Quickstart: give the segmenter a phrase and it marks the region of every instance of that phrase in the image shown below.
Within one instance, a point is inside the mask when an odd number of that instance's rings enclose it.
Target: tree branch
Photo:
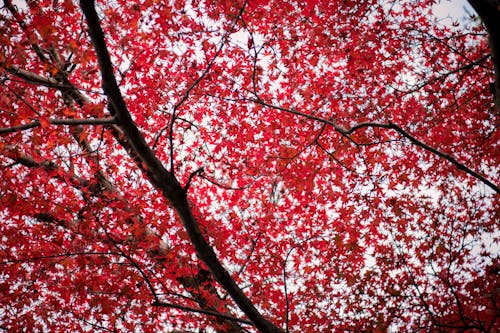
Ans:
[[[52,172],[56,175],[54,177],[64,182],[69,183],[76,188],[81,190],[84,188],[88,188],[92,191],[96,191],[98,188],[93,188],[94,184],[83,178],[60,169],[54,162],[48,160],[38,161],[32,157],[20,152],[15,148],[7,144],[3,149],[6,154],[3,154],[7,157],[11,159],[16,163],[23,165],[30,168],[41,168],[48,172]]]
[[[220,44],[216,52],[210,61],[208,62],[207,66],[201,74],[188,88],[184,93],[182,97],[174,106],[172,111],[172,115],[170,121],[168,125],[169,130],[169,134],[168,138],[169,142],[170,162],[170,172],[174,174],[174,152],[173,137],[174,125],[176,118],[178,120],[177,111],[185,101],[189,98],[190,94],[201,82],[207,75],[210,71],[217,58],[221,52],[228,38],[229,34],[227,31],[221,39]],[[167,127],[163,128],[158,135],[158,139],[161,134]],[[153,150],[156,144],[156,139],[153,148]],[[233,23],[233,28],[236,21],[236,20]]]
[[[191,173],[185,186],[184,185],[184,190],[186,193],[189,189],[191,182],[196,175],[200,175],[203,174],[204,170],[204,167],[202,167]]]
[[[80,256],[101,256],[105,255],[116,256],[120,256],[120,253],[110,252],[105,252],[93,251],[91,252],[75,252],[58,254],[41,256],[34,257],[30,257],[14,259],[2,261],[1,260],[0,265],[5,265],[17,263],[33,262],[41,260],[47,260],[51,259],[71,257]]]
[[[250,100],[260,105],[296,115],[325,124],[331,125],[336,131],[345,136],[351,140],[350,135],[360,129],[369,127],[391,129],[396,131],[415,145],[424,149],[446,160],[454,165],[457,169],[461,170],[482,182],[496,192],[500,194],[500,188],[491,181],[486,178],[465,165],[459,162],[453,157],[440,151],[439,150],[428,145],[419,140],[397,125],[389,121],[388,123],[368,122],[360,123],[349,128],[345,128],[339,125],[333,120],[326,119],[298,111],[292,108],[289,109],[269,104],[258,97]]]
[[[395,130],[414,144],[448,161],[453,164],[456,168],[465,172],[470,175],[479,180],[496,192],[500,194],[500,188],[488,179],[459,162],[453,157],[438,150],[420,141],[404,130],[400,127],[393,123],[389,122],[391,128]]]
[[[2,64],[2,67],[8,72],[22,79],[27,82],[55,88],[62,89],[67,88],[71,88],[64,85],[55,79],[50,77],[45,77],[27,70],[22,69],[15,65],[5,66],[7,65]]]
[[[236,303],[261,332],[282,333],[280,329],[263,317],[239,287],[218,259],[213,249],[205,239],[196,220],[193,215],[184,190],[176,178],[166,169],[147,144],[143,136],[132,119],[119,89],[113,72],[113,68],[104,38],[104,34],[100,25],[99,19],[92,0],[81,0],[80,5],[86,19],[91,39],[95,49],[102,77],[102,84],[104,92],[108,99],[111,107],[112,113],[116,118],[119,126],[131,147],[145,166],[145,171],[151,183],[157,187],[172,204],[181,219],[198,256],[209,268],[214,277],[231,296]],[[244,6],[240,12],[241,16]]]
[[[190,312],[200,313],[221,318],[232,321],[254,326],[252,322],[247,320],[234,317],[229,315],[214,311],[198,308],[194,308],[176,304],[165,302],[155,301],[151,304],[154,306],[161,307],[168,307]]]
[[[16,20],[18,24],[25,33],[28,32],[28,27],[13,4],[11,0],[4,0],[4,5],[14,17]],[[35,43],[30,44],[35,52],[43,62],[47,62],[48,60],[43,53],[43,50]]]
[[[105,118],[83,119],[62,119],[50,118],[46,120],[53,125],[66,125],[70,126],[89,125],[108,125],[115,124],[116,120],[113,118]],[[4,128],[0,128],[0,134],[4,134],[9,133],[35,128],[41,126],[40,120],[36,120],[27,124],[9,127]]]

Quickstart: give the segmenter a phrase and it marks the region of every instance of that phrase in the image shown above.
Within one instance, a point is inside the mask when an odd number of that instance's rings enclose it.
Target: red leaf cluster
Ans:
[[[500,330],[499,115],[494,96],[495,68],[486,31],[477,17],[455,26],[444,24],[433,15],[434,1],[239,1],[101,1],[95,4],[97,21],[92,20],[93,1],[82,0],[80,6],[70,1],[5,2],[0,11],[0,329],[11,332],[106,332],[345,332],[494,332]]]

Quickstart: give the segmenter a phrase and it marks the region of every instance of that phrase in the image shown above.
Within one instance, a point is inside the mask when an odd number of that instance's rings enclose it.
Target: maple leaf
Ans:
[[[498,148],[499,60],[500,43],[495,39],[500,12],[487,1],[469,0],[484,24],[473,20],[450,26],[432,15],[436,1],[407,1],[388,6],[385,1],[280,1],[270,0],[97,2],[41,1],[19,6],[8,0],[0,10],[0,289],[0,326],[8,331],[225,332],[450,331],[497,332],[500,328],[498,262],[500,156]]]

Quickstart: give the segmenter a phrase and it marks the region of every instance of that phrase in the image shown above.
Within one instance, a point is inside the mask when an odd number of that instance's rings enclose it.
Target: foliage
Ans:
[[[500,330],[499,269],[499,113],[493,97],[494,66],[485,29],[476,21],[453,25],[441,23],[431,12],[435,1],[285,1],[263,0],[121,1],[29,1],[26,5],[5,0],[0,13],[0,326],[4,331],[55,332],[103,331],[118,332],[320,332],[449,331],[492,332]]]

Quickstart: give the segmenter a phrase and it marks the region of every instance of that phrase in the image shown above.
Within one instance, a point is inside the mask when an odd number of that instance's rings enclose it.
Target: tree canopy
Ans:
[[[500,330],[499,186],[500,182],[500,75],[499,40],[500,4],[495,0],[470,0],[477,15],[464,22],[443,21],[432,12],[437,1],[222,0],[160,1],[17,1],[3,0],[0,16],[0,329],[9,332],[400,332],[494,332]]]

